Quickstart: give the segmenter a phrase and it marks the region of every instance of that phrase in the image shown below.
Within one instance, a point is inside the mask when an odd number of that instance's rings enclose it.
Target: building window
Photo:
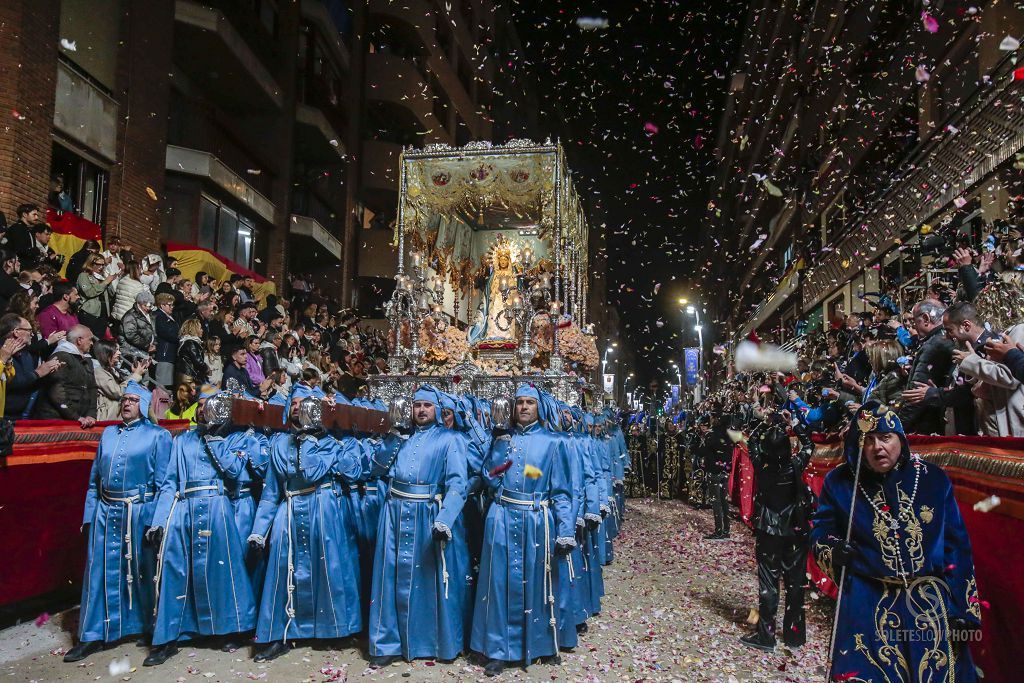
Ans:
[[[265,246],[261,250],[260,242],[265,241],[265,236],[254,219],[203,194],[201,198],[200,219],[197,240],[198,246],[214,251],[218,254],[244,267],[261,273],[265,273],[265,260],[255,255],[265,253]]]
[[[52,150],[51,175],[51,191],[47,201],[53,208],[64,211],[70,211],[95,224],[102,225],[106,217],[108,194],[109,174],[107,170],[85,159],[62,145],[54,143]]]

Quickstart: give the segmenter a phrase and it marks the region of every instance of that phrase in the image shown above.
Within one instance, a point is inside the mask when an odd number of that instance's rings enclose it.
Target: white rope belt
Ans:
[[[295,590],[294,579],[294,570],[293,525],[293,498],[312,494],[319,489],[328,489],[332,487],[332,483],[328,482],[323,484],[313,486],[299,490],[285,490],[286,504],[288,547],[286,588],[287,596],[285,610],[288,618],[284,630],[282,642],[287,645],[288,631],[295,618],[294,597]]]
[[[141,502],[141,497],[139,494],[129,497],[115,497],[110,495],[105,491],[101,491],[101,497],[104,502],[109,503],[121,503],[126,505],[126,531],[124,540],[126,547],[125,556],[127,560],[127,573],[126,580],[128,587],[128,593],[129,609],[131,610],[133,606],[133,593],[132,589],[134,581],[134,574],[132,566],[133,560],[133,505],[137,502]]]

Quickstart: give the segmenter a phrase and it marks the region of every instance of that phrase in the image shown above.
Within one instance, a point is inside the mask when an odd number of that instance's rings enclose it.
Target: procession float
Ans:
[[[418,384],[428,382],[453,394],[472,393],[483,398],[513,395],[516,383],[531,382],[571,405],[581,404],[599,359],[587,308],[589,228],[561,146],[557,143],[514,140],[502,145],[476,141],[459,148],[441,144],[404,150],[400,158],[399,200],[394,245],[397,249],[396,288],[385,309],[389,328],[389,373],[370,377],[371,394],[386,401],[411,394]]]

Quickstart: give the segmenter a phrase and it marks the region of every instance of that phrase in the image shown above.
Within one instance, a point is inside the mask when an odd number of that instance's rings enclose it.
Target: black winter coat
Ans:
[[[46,376],[35,407],[35,418],[40,419],[76,420],[80,417],[97,417],[97,389],[92,359],[63,351],[59,351],[52,356],[63,362],[63,366]]]
[[[180,343],[175,361],[175,374],[189,376],[199,385],[207,383],[209,375],[209,369],[205,361],[205,353],[201,343],[191,338]]]

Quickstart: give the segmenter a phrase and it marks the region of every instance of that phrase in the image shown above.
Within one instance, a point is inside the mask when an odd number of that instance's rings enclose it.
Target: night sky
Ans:
[[[681,363],[682,347],[697,344],[692,317],[686,323],[686,333],[680,331],[684,321],[676,302],[681,295],[693,300],[701,296],[688,285],[699,263],[695,248],[705,218],[708,195],[714,174],[713,152],[730,69],[737,52],[746,12],[746,2],[646,1],[583,2],[556,0],[512,0],[512,10],[527,58],[539,78],[543,122],[563,141],[581,193],[586,196],[593,224],[606,224],[609,265],[609,297],[621,313],[624,341],[636,351],[638,379],[644,384],[672,358]]]

